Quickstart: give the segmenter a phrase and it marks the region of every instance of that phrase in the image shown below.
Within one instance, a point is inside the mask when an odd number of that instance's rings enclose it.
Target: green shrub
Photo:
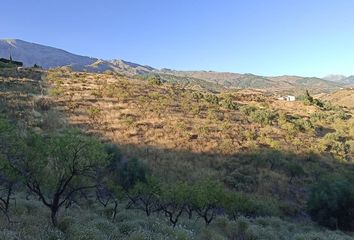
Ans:
[[[193,98],[194,99],[199,100],[204,98],[204,95],[200,92],[193,92],[192,96]]]
[[[311,121],[306,119],[300,118],[295,120],[294,119],[294,123],[297,130],[302,131],[309,131],[313,129],[314,129],[314,127]]]
[[[347,231],[354,231],[354,183],[352,178],[340,177],[330,177],[321,181],[312,188],[307,205],[307,209],[313,220],[324,226],[334,229],[339,229]]]
[[[279,215],[279,210],[278,206],[274,202],[274,201],[263,198],[264,199],[259,199],[245,195],[240,193],[235,192],[227,194],[226,203],[226,208],[228,213],[230,217],[234,220],[238,219],[240,216],[244,216],[252,218],[266,216],[274,216]]]
[[[219,99],[216,95],[212,94],[208,94],[204,97],[207,102],[213,104],[219,104]]]
[[[257,178],[246,172],[239,170],[235,170],[225,177],[224,182],[229,186],[233,188],[238,191],[252,192],[255,188],[258,182],[257,183]]]
[[[263,109],[259,109],[250,113],[251,120],[257,123],[267,125],[272,124],[275,119],[277,118],[277,114],[269,110]]]
[[[284,166],[287,173],[289,177],[289,183],[291,184],[295,178],[303,176],[306,174],[302,166],[299,164],[292,161],[287,163]]]
[[[224,107],[231,110],[235,110],[239,109],[239,105],[235,102],[234,102],[230,96],[227,96],[223,101],[222,103],[223,107]]]
[[[258,109],[254,106],[250,105],[244,105],[240,107],[240,111],[244,114],[248,116],[249,115],[253,112],[257,110]]]
[[[48,91],[49,96],[58,96],[62,94],[63,94],[64,90],[61,88],[53,88],[49,89],[49,93]]]
[[[148,80],[149,84],[154,85],[162,85],[163,82],[162,81],[161,77],[158,75],[152,75],[148,77]]]

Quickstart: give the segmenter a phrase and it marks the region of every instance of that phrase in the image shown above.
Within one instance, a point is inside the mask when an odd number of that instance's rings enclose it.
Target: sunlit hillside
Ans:
[[[130,206],[136,204],[124,196],[124,190],[119,198],[107,198],[107,193],[100,195],[100,202],[95,202],[94,192],[85,192],[85,199],[76,194],[71,203],[78,206],[59,211],[59,229],[53,229],[49,224],[47,230],[40,230],[43,236],[54,236],[58,239],[78,239],[78,228],[91,229],[92,239],[101,239],[93,236],[102,235],[104,239],[139,239],[146,233],[156,239],[164,239],[168,231],[168,239],[258,239],[256,235],[263,236],[266,227],[271,239],[282,239],[279,234],[286,236],[315,236],[320,229],[310,219],[307,203],[312,186],[323,178],[350,173],[354,170],[351,165],[354,155],[354,126],[351,109],[339,107],[328,102],[308,99],[287,102],[257,90],[241,90],[213,92],[197,88],[193,85],[182,85],[163,82],[155,75],[147,80],[116,74],[101,74],[74,72],[66,68],[45,71],[33,68],[16,71],[8,69],[1,74],[1,109],[3,116],[11,121],[22,135],[29,131],[45,136],[61,129],[76,127],[107,144],[114,144],[118,150],[121,164],[138,161],[148,169],[148,174],[167,184],[210,181],[221,184],[223,191],[242,195],[245,201],[253,201],[253,210],[241,206],[237,208],[241,217],[235,222],[226,219],[229,213],[220,210],[212,213],[212,226],[204,228],[202,219],[190,220],[183,212],[177,228],[169,228],[168,220],[159,211],[146,219],[137,205],[135,210],[123,210],[124,206]],[[13,197],[19,205],[11,207],[7,215],[12,221],[18,221],[26,230],[31,217],[45,216],[49,213],[34,196],[25,198],[23,188],[19,186],[13,193]],[[19,226],[4,224],[2,236],[16,239],[24,234]],[[101,214],[119,211],[112,222]],[[289,229],[277,233],[274,224],[287,225]],[[110,238],[106,228],[113,229],[118,238]],[[154,230],[155,224],[162,224],[164,229]],[[311,225],[308,230],[302,229],[302,224]],[[98,220],[105,228],[95,227]],[[107,204],[99,205],[103,198],[107,200]],[[113,208],[115,202],[119,208]],[[137,171],[138,164],[133,171]]]

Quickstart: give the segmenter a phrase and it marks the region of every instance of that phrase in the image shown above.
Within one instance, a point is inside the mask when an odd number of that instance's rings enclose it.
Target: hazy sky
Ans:
[[[184,70],[209,70],[272,75],[294,74],[306,76],[322,76],[332,73],[349,75],[354,73],[354,0],[124,0],[56,0],[7,0],[1,2],[0,38],[15,38],[57,47],[74,53],[106,59],[118,58],[159,68],[163,67]]]

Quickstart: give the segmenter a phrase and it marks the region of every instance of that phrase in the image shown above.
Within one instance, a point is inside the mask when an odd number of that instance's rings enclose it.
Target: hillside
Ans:
[[[186,84],[152,82],[126,75],[73,72],[63,68],[46,71],[29,68],[16,71],[9,69],[0,72],[0,109],[1,113],[0,132],[4,130],[4,116],[14,123],[19,132],[15,139],[20,139],[32,132],[45,136],[44,141],[33,154],[37,155],[44,145],[51,145],[50,136],[56,131],[62,132],[67,128],[76,127],[88,135],[117,148],[118,168],[108,174],[123,173],[114,180],[117,184],[126,173],[130,179],[140,173],[145,165],[147,173],[160,180],[162,192],[154,192],[153,205],[148,205],[152,212],[147,215],[141,210],[139,203],[131,200],[132,194],[148,194],[137,187],[109,198],[109,188],[86,191],[72,197],[60,211],[57,228],[48,223],[49,211],[36,196],[34,191],[25,197],[25,189],[19,185],[12,196],[16,201],[16,205],[11,205],[8,215],[16,224],[9,224],[1,217],[0,238],[9,239],[49,239],[79,239],[84,236],[94,239],[292,239],[306,239],[317,236],[321,239],[352,239],[350,233],[332,232],[311,221],[306,205],[313,184],[334,174],[351,174],[354,155],[354,124],[351,111],[329,106],[320,107],[300,101],[291,102],[279,101],[261,91],[247,90],[221,90],[215,93]],[[212,214],[203,216],[212,220],[211,225],[205,226],[202,212],[191,207],[190,215],[184,206],[177,227],[170,226],[176,216],[176,212],[171,213],[173,217],[169,220],[159,208],[154,208],[155,204],[161,204],[172,196],[163,194],[166,188],[173,190],[180,182],[184,182],[193,187],[192,200],[197,193],[197,203],[207,196],[227,199],[230,193],[233,200],[222,207],[223,211],[217,207],[224,201],[218,200],[215,208],[210,206]],[[48,164],[37,180],[50,185],[52,181],[42,180],[42,175],[54,177],[58,171],[51,172]],[[205,179],[211,179],[215,190],[206,184],[206,196],[203,189]],[[11,159],[16,159],[15,164],[22,157],[10,152]],[[35,138],[27,143],[31,149],[39,139]],[[239,214],[233,221],[229,208]],[[65,158],[59,157],[62,162],[53,169],[64,166]],[[218,190],[216,183],[220,183],[223,190]],[[5,141],[1,141],[2,147],[8,147]],[[62,156],[65,149],[61,149],[58,156]],[[171,195],[183,193],[180,189]],[[143,189],[149,189],[150,185],[143,185]],[[64,143],[55,141],[54,150],[58,144]],[[69,187],[74,188],[79,181]],[[212,195],[216,189],[218,194]],[[8,135],[2,134],[2,139]]]
[[[312,152],[321,155],[328,144],[327,139],[319,137],[322,128],[331,132],[337,128],[343,129],[348,124],[352,124],[352,120],[346,120],[342,115],[347,114],[340,110],[323,111],[313,106],[307,106],[300,102],[287,102],[275,100],[261,92],[251,91],[231,91],[214,94],[208,91],[200,92],[192,88],[176,85],[164,84],[160,86],[152,85],[145,81],[107,75],[95,75],[84,73],[65,73],[54,71],[50,71],[47,78],[53,86],[51,92],[55,100],[72,124],[83,127],[110,140],[127,147],[127,155],[132,151],[140,158],[146,159],[160,151],[173,151],[172,156],[167,152],[167,156],[156,157],[151,168],[164,174],[170,170],[155,166],[170,166],[177,163],[175,159],[188,159],[199,167],[202,173],[209,163],[213,165],[212,160],[216,154],[222,154],[226,159],[219,159],[220,167],[227,162],[228,156],[252,152],[258,149],[268,148],[278,151],[305,154]],[[174,166],[171,171],[180,173],[191,178],[195,175],[203,174],[192,168],[189,173],[183,164]],[[353,158],[352,154],[347,155],[343,152],[333,152],[329,151],[335,157],[347,159]],[[211,168],[207,171],[213,175],[219,173]],[[259,186],[259,190],[264,191],[266,186]],[[331,124],[331,118],[339,118]],[[140,154],[137,148],[142,150]],[[128,150],[133,146],[133,150]]]
[[[338,89],[342,86],[342,83],[338,83],[317,78],[302,77],[296,76],[285,76],[271,77],[259,76],[250,74],[227,73],[207,71],[177,71],[164,69],[162,72],[169,75],[174,76],[199,79],[212,83],[227,87],[228,88],[244,89],[248,88],[255,89],[262,89],[271,93],[288,94],[292,94],[299,95],[307,89],[315,93],[328,92]]]
[[[346,89],[340,90],[330,94],[324,94],[321,96],[321,100],[322,99],[329,101],[334,104],[337,105],[351,109],[354,109],[354,89],[352,88],[348,88]]]

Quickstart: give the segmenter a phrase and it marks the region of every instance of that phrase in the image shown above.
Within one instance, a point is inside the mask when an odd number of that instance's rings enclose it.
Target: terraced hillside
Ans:
[[[353,159],[353,121],[349,117],[351,113],[338,109],[325,110],[299,102],[284,102],[265,96],[262,92],[244,91],[233,91],[216,94],[198,91],[169,84],[153,85],[146,81],[136,80],[114,75],[64,72],[55,70],[48,73],[47,81],[52,85],[49,93],[57,109],[67,116],[68,122],[101,136],[108,141],[112,141],[118,144],[126,156],[144,159],[155,173],[170,179],[196,179],[201,176],[212,176],[220,179],[230,186],[243,190],[249,188],[261,195],[272,196],[281,199],[290,199],[300,206],[304,198],[306,181],[315,181],[314,172],[324,168],[334,169],[341,166],[340,162],[345,164]],[[285,165],[279,159],[279,169],[275,170],[267,157],[261,161],[258,156],[265,152],[269,154],[285,154],[291,160]],[[291,175],[288,168],[294,167],[290,164],[302,166],[305,173],[290,184]],[[248,174],[254,177],[250,186],[246,186]],[[350,151],[346,151],[348,145],[352,146]],[[245,155],[247,160],[241,160]],[[308,158],[310,154],[314,159]]]
[[[215,212],[216,220],[208,227],[203,227],[203,219],[199,217],[190,219],[184,209],[179,226],[169,228],[169,222],[160,211],[147,217],[138,209],[123,209],[131,203],[127,197],[119,198],[116,209],[113,201],[101,207],[91,193],[82,193],[90,200],[85,202],[85,196],[74,200],[73,205],[61,211],[57,228],[46,224],[48,213],[33,196],[26,200],[21,187],[16,194],[18,204],[9,215],[20,223],[7,226],[6,219],[2,220],[1,234],[8,239],[21,239],[27,232],[34,239],[39,236],[32,232],[37,230],[45,239],[52,235],[56,239],[80,239],[79,236],[90,236],[89,239],[313,239],[351,239],[350,235],[339,232],[335,233],[320,227],[310,220],[307,204],[312,185],[330,175],[351,174],[354,170],[352,164],[354,157],[354,123],[351,110],[333,106],[326,102],[287,102],[277,100],[261,91],[245,90],[225,90],[214,93],[204,89],[197,89],[193,86],[142,80],[129,76],[114,74],[100,74],[73,72],[63,69],[44,71],[33,69],[24,69],[20,72],[9,70],[1,76],[1,113],[13,122],[23,133],[29,130],[45,136],[59,129],[77,127],[109,144],[115,144],[119,150],[122,163],[130,162],[137,159],[146,165],[150,174],[169,185],[181,181],[191,184],[206,179],[218,182],[228,191],[248,197],[257,203],[257,208],[245,211],[243,204],[239,215],[234,222],[222,208]],[[111,221],[112,211],[118,210],[117,216]],[[32,219],[42,219],[30,227]],[[138,172],[139,167],[134,165],[133,171]]]

